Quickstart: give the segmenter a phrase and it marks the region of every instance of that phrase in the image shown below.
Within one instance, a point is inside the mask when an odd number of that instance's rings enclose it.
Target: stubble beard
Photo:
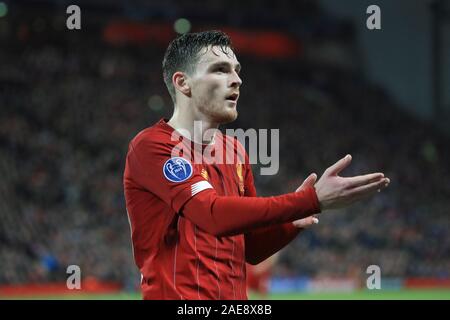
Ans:
[[[234,121],[237,119],[238,113],[236,107],[232,108],[228,107],[226,101],[224,102],[222,106],[208,104],[206,100],[205,102],[201,104],[198,108],[199,112],[207,117],[211,121],[220,124],[226,124]]]

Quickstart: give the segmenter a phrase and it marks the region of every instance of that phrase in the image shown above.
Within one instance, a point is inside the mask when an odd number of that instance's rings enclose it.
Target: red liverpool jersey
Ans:
[[[124,174],[124,185],[127,210],[130,222],[135,261],[142,275],[141,284],[144,299],[246,299],[246,260],[261,261],[280,249],[297,235],[298,231],[291,223],[281,223],[316,213],[320,211],[314,189],[307,189],[301,199],[296,194],[279,201],[290,203],[291,207],[304,207],[302,216],[298,214],[299,209],[292,210],[292,216],[281,219],[269,218],[270,212],[264,213],[263,219],[279,223],[274,228],[263,224],[260,229],[248,230],[248,225],[239,230],[239,218],[245,221],[245,216],[240,217],[238,212],[229,212],[229,222],[226,215],[220,215],[224,225],[238,219],[230,228],[230,232],[216,233],[207,232],[208,224],[221,225],[216,216],[195,216],[202,208],[203,197],[211,195],[226,196],[225,201],[243,197],[252,197],[256,196],[251,169],[244,149],[235,139],[217,132],[212,146],[198,145],[180,136],[163,118],[155,125],[142,131],[130,142]],[[183,213],[185,206],[189,208],[193,219],[187,218]],[[269,204],[270,210],[281,210],[281,204]],[[180,145],[186,147],[178,154],[173,152],[180,149]],[[235,160],[225,159],[231,155]],[[189,200],[195,198],[199,204]]]

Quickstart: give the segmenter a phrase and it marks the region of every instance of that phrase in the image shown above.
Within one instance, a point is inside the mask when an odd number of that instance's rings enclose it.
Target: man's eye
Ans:
[[[217,71],[216,72],[222,73],[226,73],[227,72],[225,68],[219,68],[215,70]]]

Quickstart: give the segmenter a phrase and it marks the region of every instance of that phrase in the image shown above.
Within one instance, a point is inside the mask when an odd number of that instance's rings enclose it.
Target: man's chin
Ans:
[[[218,115],[218,117],[217,122],[221,124],[226,124],[232,122],[236,120],[238,116],[238,113],[236,109],[232,109],[234,110],[228,110],[228,111],[223,113],[223,114]]]

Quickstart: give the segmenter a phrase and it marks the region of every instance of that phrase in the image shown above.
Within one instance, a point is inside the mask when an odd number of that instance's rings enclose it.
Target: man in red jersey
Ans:
[[[129,144],[124,175],[125,199],[130,222],[135,261],[142,275],[141,284],[144,299],[246,299],[246,263],[257,264],[274,254],[294,239],[302,228],[314,223],[314,215],[329,209],[342,207],[374,194],[390,182],[381,172],[353,177],[339,177],[339,172],[349,165],[352,157],[348,155],[327,169],[318,181],[314,173],[294,192],[274,197],[257,197],[248,155],[236,139],[216,131],[207,137],[206,132],[236,119],[239,91],[242,81],[239,76],[240,66],[227,35],[217,30],[181,35],[168,46],[163,63],[164,79],[174,103],[174,112],[170,120],[163,119],[138,134]],[[230,158],[234,161],[223,161],[223,155]]]

